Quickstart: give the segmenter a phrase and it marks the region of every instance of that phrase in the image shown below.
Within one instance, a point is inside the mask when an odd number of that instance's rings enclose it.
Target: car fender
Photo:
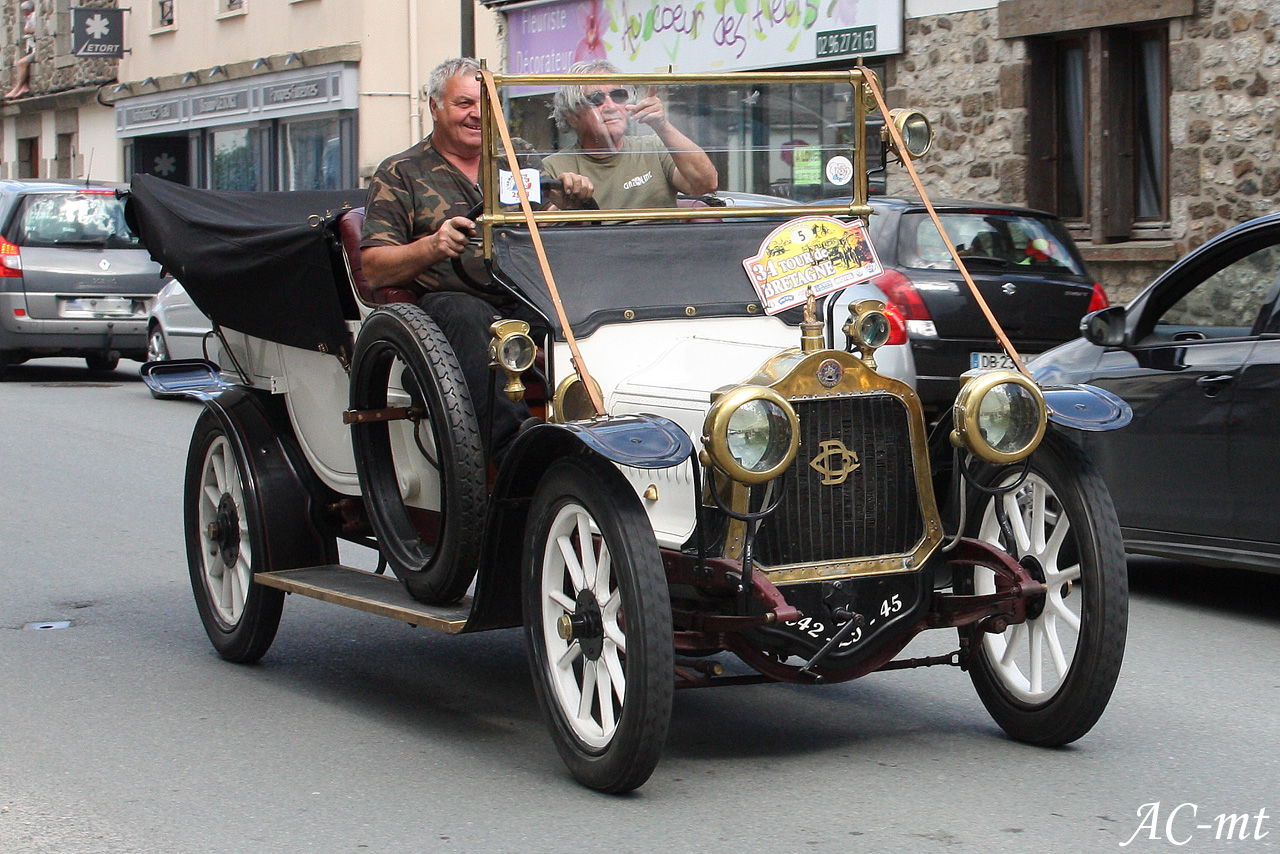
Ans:
[[[313,544],[313,553],[323,555],[328,563],[337,563],[336,545],[332,536],[323,536],[319,512],[322,505],[322,487],[311,473],[299,447],[286,411],[280,401],[242,387],[234,387],[215,395],[200,398],[205,408],[220,421],[228,438],[246,464],[245,475],[251,482],[243,485],[257,495],[265,518],[260,520],[268,555],[297,553],[300,542]],[[265,565],[274,566],[270,558]]]
[[[492,492],[472,612],[467,632],[521,625],[521,564],[525,526],[532,496],[546,471],[555,461],[570,455],[590,454],[622,466],[652,469],[669,468],[683,463],[693,452],[693,441],[675,422],[657,415],[628,415],[598,420],[558,424],[539,424],[520,432],[505,456]],[[626,482],[620,471],[615,476]]]

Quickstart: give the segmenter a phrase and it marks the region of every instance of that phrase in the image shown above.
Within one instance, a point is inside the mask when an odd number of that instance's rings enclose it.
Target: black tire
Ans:
[[[360,484],[370,520],[382,554],[413,596],[427,603],[450,603],[464,595],[476,571],[487,502],[487,471],[477,422],[464,377],[449,343],[433,320],[416,304],[398,303],[381,307],[366,318],[356,342],[350,380],[350,403],[353,410],[373,410],[387,408],[390,382],[404,382],[413,407],[423,413],[419,421],[353,423],[352,440]],[[400,443],[402,464],[428,462],[438,473],[431,479],[439,483],[437,511],[426,511],[407,505],[399,483],[395,446]],[[422,447],[406,450],[414,445],[414,430]]]
[[[1046,598],[1031,607],[1032,618],[997,635],[962,629],[975,651],[970,675],[981,700],[997,723],[1014,739],[1042,746],[1059,746],[1078,740],[1094,726],[1107,706],[1121,668],[1127,632],[1128,604],[1127,570],[1119,526],[1109,492],[1096,469],[1075,441],[1051,429],[1031,459],[1027,481],[1003,498],[1019,543],[1018,557],[1032,556],[1050,589]],[[995,519],[992,496],[982,495],[971,501],[968,535],[1005,546]],[[961,592],[991,592],[990,572],[978,570],[956,581]],[[1013,482],[1018,472],[987,470],[982,479],[985,485]]]
[[[85,359],[88,369],[92,371],[114,371],[118,366],[120,359],[119,355],[112,353],[102,353],[86,356]]]
[[[163,330],[158,323],[153,322],[148,331],[148,344],[146,354],[146,362],[170,360],[170,356]]]
[[[189,572],[199,614],[213,646],[224,659],[240,663],[254,662],[263,656],[273,642],[281,616],[284,591],[252,583],[252,574],[267,570],[268,552],[264,530],[263,509],[256,483],[248,467],[238,437],[229,435],[220,420],[206,409],[196,423],[187,459],[184,510]]]
[[[627,792],[645,783],[657,765],[669,730],[674,686],[673,633],[670,600],[661,558],[648,518],[635,494],[611,465],[589,457],[570,457],[554,462],[541,481],[533,498],[525,540],[523,578],[524,620],[534,684],[558,751],[574,777],[588,787],[608,793]],[[608,552],[612,571],[607,579],[596,578],[609,592],[601,604],[600,590],[575,579],[561,548],[568,541],[582,564],[582,525],[593,525],[599,532],[592,560]],[[565,614],[583,622],[568,641],[558,633],[558,620]],[[596,694],[584,714],[579,712],[579,699]],[[558,665],[576,649],[576,655],[566,667]],[[615,685],[620,675],[624,686],[620,697]]]

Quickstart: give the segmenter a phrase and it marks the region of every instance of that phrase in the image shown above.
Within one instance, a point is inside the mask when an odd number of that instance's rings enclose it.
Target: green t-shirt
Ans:
[[[589,155],[578,146],[543,157],[542,170],[555,179],[565,172],[581,174],[591,180],[594,186],[594,197],[602,209],[633,209],[675,207],[677,191],[673,183],[675,166],[671,156],[657,135],[623,137],[622,150],[602,158]]]

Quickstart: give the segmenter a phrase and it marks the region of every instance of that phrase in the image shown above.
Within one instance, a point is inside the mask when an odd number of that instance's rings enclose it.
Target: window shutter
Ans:
[[[1101,135],[1099,174],[1103,177],[1099,187],[1101,196],[1100,227],[1103,237],[1109,239],[1126,238],[1130,236],[1135,216],[1135,142],[1133,88],[1134,63],[1138,61],[1130,32],[1123,30],[1104,30],[1102,34],[1101,79],[1102,106],[1097,127]]]

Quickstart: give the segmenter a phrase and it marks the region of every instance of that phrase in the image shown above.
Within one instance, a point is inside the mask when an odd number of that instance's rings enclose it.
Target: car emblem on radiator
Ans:
[[[840,363],[833,359],[825,359],[818,367],[816,371],[816,378],[823,387],[830,389],[838,385],[843,377],[844,369]]]
[[[1017,289],[1016,284],[1012,282],[1007,282],[1002,285],[1001,290],[1007,295],[1014,295]]]
[[[822,485],[838,485],[844,482],[852,472],[860,467],[857,455],[847,449],[840,440],[834,439],[819,442],[820,453],[808,465],[823,476]]]
[[[110,266],[110,262],[105,259],[99,261],[99,266],[101,270],[105,271],[109,270]]]

